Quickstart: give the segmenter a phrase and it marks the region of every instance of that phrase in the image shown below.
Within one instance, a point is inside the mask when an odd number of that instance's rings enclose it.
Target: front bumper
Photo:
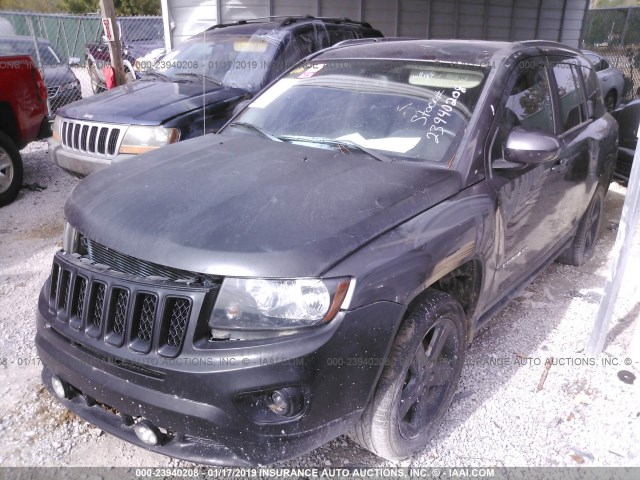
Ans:
[[[74,394],[61,402],[72,411],[106,431],[132,443],[163,454],[199,463],[242,466],[267,464],[294,457],[319,446],[350,429],[368,402],[381,372],[404,307],[395,303],[383,302],[340,314],[328,325],[288,337],[250,342],[203,342],[197,340],[200,323],[207,320],[212,304],[211,299],[197,291],[193,298],[194,314],[190,320],[180,354],[169,358],[160,354],[161,349],[151,348],[147,354],[131,352],[126,341],[117,350],[110,346],[108,336],[90,339],[83,328],[73,327],[70,317],[55,311],[59,302],[50,299],[50,279],[42,290],[38,306],[36,345],[44,366],[43,379],[50,391],[52,374],[72,385]],[[264,415],[264,406],[252,401],[266,391],[295,386],[304,393],[304,404],[301,414],[291,418]],[[148,447],[133,434],[132,419],[144,418],[168,432],[161,445]],[[73,286],[80,275],[94,275],[69,255],[59,254],[55,257],[63,272],[69,272],[70,299],[74,298]],[[154,285],[143,285],[112,273],[98,272],[97,276],[109,286],[116,284],[132,289],[132,299],[138,290],[150,291]],[[105,315],[109,318],[111,307],[107,302]]]
[[[48,146],[49,156],[55,164],[71,175],[81,178],[107,167],[113,163],[129,159],[135,157],[135,155],[117,155],[113,157],[104,157],[86,154],[80,151],[75,151],[65,147],[51,137],[48,140]]]

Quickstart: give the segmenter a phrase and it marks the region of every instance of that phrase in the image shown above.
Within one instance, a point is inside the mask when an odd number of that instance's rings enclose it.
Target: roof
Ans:
[[[538,49],[542,53],[567,53],[576,54],[580,51],[556,42],[544,41],[507,42],[470,40],[437,40],[415,39],[364,39],[343,42],[337,46],[323,51],[321,55],[323,59],[340,58],[379,58],[421,60],[437,60],[446,62],[463,63],[478,65],[490,65],[522,50]]]
[[[293,26],[316,21],[332,24],[350,25],[368,29],[372,29],[371,25],[366,22],[353,21],[348,18],[318,17],[309,15],[305,16],[276,16],[242,20],[234,23],[224,24],[218,24],[207,29],[207,32],[212,32],[244,34],[251,34],[258,30],[268,29],[273,30],[288,29]]]

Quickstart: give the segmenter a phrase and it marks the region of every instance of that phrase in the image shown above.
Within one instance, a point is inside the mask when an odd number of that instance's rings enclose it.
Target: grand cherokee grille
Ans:
[[[49,305],[58,320],[52,325],[62,328],[66,325],[78,335],[83,335],[93,347],[103,344],[113,349],[127,348],[135,352],[145,354],[156,352],[162,356],[171,357],[178,355],[183,348],[190,319],[197,319],[199,312],[194,309],[195,301],[199,306],[207,293],[216,290],[218,285],[207,287],[198,286],[192,287],[160,280],[146,282],[127,275],[119,275],[100,267],[93,269],[81,258],[59,252],[55,257],[50,282]]]
[[[59,86],[55,86],[51,87],[47,87],[47,95],[49,99],[51,99],[57,96],[59,88]]]
[[[160,265],[123,254],[107,247],[80,234],[79,241],[79,253],[84,257],[96,263],[108,266],[115,271],[132,275],[143,278],[148,277],[157,277],[173,281],[184,281],[188,283],[209,283],[217,281],[213,278],[195,273]]]
[[[61,139],[64,146],[71,149],[93,154],[112,156],[117,155],[123,134],[126,127],[121,125],[109,125],[107,124],[64,119],[62,123]]]

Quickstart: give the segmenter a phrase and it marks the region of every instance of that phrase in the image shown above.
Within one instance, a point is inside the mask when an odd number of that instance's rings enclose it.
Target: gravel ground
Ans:
[[[628,370],[640,375],[640,353],[628,351],[639,312],[640,234],[636,234],[632,259],[616,308],[604,354],[591,365],[584,352],[600,298],[626,189],[614,183],[606,200],[606,220],[595,258],[581,268],[552,264],[480,334],[469,350],[459,389],[442,428],[427,448],[401,466],[640,466],[640,380],[627,385],[618,378],[618,371]],[[39,290],[48,275],[53,252],[61,246],[64,200],[77,182],[63,173],[50,163],[44,142],[34,143],[23,150],[26,185],[15,203],[0,210],[0,362],[0,394],[2,401],[0,424],[0,466],[191,466],[186,462],[172,460],[125,443],[101,431],[57,405],[40,383],[40,367],[33,341],[35,307]],[[320,466],[395,466],[359,448],[348,437],[341,437],[306,455],[278,465],[283,467]],[[552,357],[555,362],[547,368],[544,361]],[[633,365],[624,365],[628,357]]]

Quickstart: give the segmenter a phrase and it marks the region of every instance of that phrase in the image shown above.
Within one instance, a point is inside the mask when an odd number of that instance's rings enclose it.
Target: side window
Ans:
[[[595,55],[589,54],[585,54],[585,55],[589,60],[593,66],[596,72],[597,71],[601,71],[603,68],[602,63],[602,59],[599,57]]]
[[[586,120],[587,116],[584,107],[583,94],[580,80],[576,74],[576,67],[568,63],[558,63],[553,67],[553,71],[556,81],[557,86],[560,110],[560,121],[563,131],[569,130]]]
[[[315,32],[313,28],[308,28],[303,30],[294,31],[289,42],[285,48],[284,54],[286,68],[289,68],[303,58],[312,53],[316,50],[315,45]]]
[[[317,37],[317,42],[316,49],[323,49],[333,45],[331,38],[332,35],[331,30],[331,26],[326,24],[323,22],[314,22],[314,27],[316,31]]]
[[[337,25],[328,25],[327,28],[329,35],[329,41],[330,47],[346,39],[342,27]]]
[[[492,159],[504,158],[503,149],[510,131],[517,126],[529,129],[535,129],[553,133],[554,129],[553,114],[549,85],[544,67],[540,66],[526,69],[518,74],[516,81],[507,97],[500,116],[500,121],[491,152]]]
[[[346,40],[363,38],[363,34],[361,30],[357,30],[350,27],[344,27],[344,39]]]

